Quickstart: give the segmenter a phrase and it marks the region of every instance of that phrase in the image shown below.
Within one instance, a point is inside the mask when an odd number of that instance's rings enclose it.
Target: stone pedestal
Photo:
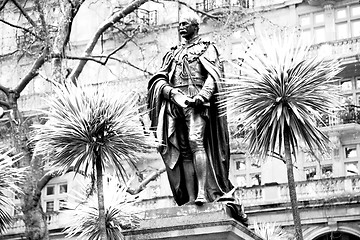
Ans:
[[[138,229],[124,232],[125,240],[141,240],[145,239],[149,240],[162,239],[169,239],[174,240],[178,239],[199,240],[262,240],[245,226],[233,218],[224,204],[220,203],[209,203],[202,206],[197,206],[193,205],[177,207],[149,210],[145,211],[145,219],[141,221],[139,228]]]

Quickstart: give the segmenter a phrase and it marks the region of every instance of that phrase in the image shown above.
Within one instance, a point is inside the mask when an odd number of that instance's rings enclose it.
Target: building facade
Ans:
[[[359,178],[360,156],[360,6],[359,0],[273,0],[198,0],[185,2],[188,6],[174,2],[147,2],[104,34],[102,40],[102,45],[94,52],[111,53],[124,39],[121,30],[131,34],[136,27],[140,30],[134,41],[116,54],[118,58],[127,61],[133,65],[110,61],[105,68],[91,61],[87,64],[79,80],[90,87],[98,87],[110,91],[132,91],[144,97],[148,78],[160,65],[162,56],[173,46],[178,44],[177,24],[179,17],[191,8],[202,12],[200,31],[202,37],[214,41],[218,46],[225,66],[225,77],[238,74],[228,62],[240,62],[246,51],[242,44],[244,40],[254,40],[261,33],[270,33],[276,30],[296,30],[313,44],[308,57],[319,55],[329,60],[337,58],[345,69],[338,76],[339,91],[343,93],[342,101],[344,109],[324,118],[319,125],[330,138],[332,143],[326,155],[312,156],[305,148],[300,151],[295,162],[295,174],[298,198],[305,240],[325,240],[329,239],[352,240],[360,240],[360,182]],[[232,137],[231,143],[232,159],[230,176],[234,185],[240,187],[235,193],[242,202],[249,217],[251,227],[256,222],[275,222],[289,232],[290,239],[293,231],[285,164],[277,159],[255,159],[247,154],[246,145],[242,142],[243,132],[236,130],[237,123],[235,118],[230,117]],[[42,191],[42,206],[48,217],[48,224],[53,239],[62,239],[63,235],[59,231],[67,224],[61,217],[64,211],[63,204],[67,199],[72,182],[71,177],[54,178]],[[109,9],[89,5],[81,11],[82,18],[89,21],[77,21],[73,28],[71,39],[71,54],[78,53],[103,19]],[[137,204],[141,209],[146,209],[175,206],[171,198],[171,194],[165,172],[155,181],[151,182],[140,195],[144,200]],[[44,106],[40,97],[51,90],[51,84],[38,77],[27,88],[20,98],[20,109],[27,114],[32,112],[34,105]],[[23,68],[32,63],[28,58],[14,64],[15,59],[3,58],[0,69],[3,83],[13,84],[19,77]],[[162,162],[155,152],[138,163],[143,175],[150,174],[154,169],[162,168]],[[13,50],[13,39],[19,45],[25,36],[16,36],[2,28],[1,47],[2,54]],[[7,231],[6,239],[18,239],[24,229],[20,221]],[[225,21],[218,22],[213,16],[225,16]],[[45,68],[41,70],[44,76],[49,75],[51,70]],[[9,72],[16,75],[11,78]],[[73,62],[66,63],[71,67]]]

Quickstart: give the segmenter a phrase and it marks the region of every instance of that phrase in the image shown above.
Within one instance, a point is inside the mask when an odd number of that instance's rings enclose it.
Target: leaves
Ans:
[[[276,225],[276,223],[260,223],[254,222],[254,231],[257,235],[261,237],[265,240],[286,240],[288,239],[287,234],[286,232],[282,230],[280,226]]]
[[[104,187],[105,211],[106,225],[107,239],[114,240],[119,240],[123,238],[121,231],[125,229],[130,229],[139,225],[139,218],[136,214],[137,209],[132,205],[136,200],[136,196],[127,194],[125,184],[119,187],[119,183],[116,178],[109,177],[107,183]],[[67,207],[73,210],[69,214],[72,216],[68,218],[73,220],[69,226],[65,231],[68,237],[72,237],[79,233],[78,239],[100,239],[100,234],[98,224],[98,205],[97,198],[94,194],[88,198],[86,192],[86,185],[82,184],[83,187],[81,191],[72,196],[76,201],[71,203],[69,202]]]
[[[19,168],[14,166],[20,159],[20,155],[11,156],[12,151],[8,151],[6,152],[1,152],[0,155],[0,233],[3,232],[8,225],[11,224],[12,218],[9,212],[10,208],[14,206],[13,199],[13,195],[21,193],[20,187],[19,189],[19,184],[23,183],[25,178],[26,168]]]
[[[92,174],[95,168],[96,158],[96,154],[100,153],[101,159],[101,165],[104,169],[108,167],[112,167],[120,179],[126,180],[128,167],[135,168],[135,163],[137,159],[137,153],[145,152],[151,147],[155,145],[155,140],[145,135],[139,121],[139,108],[136,104],[136,96],[128,94],[123,94],[111,95],[104,92],[87,90],[82,87],[77,87],[71,83],[64,86],[59,85],[55,90],[55,95],[48,100],[49,109],[45,111],[47,118],[46,124],[35,126],[36,132],[33,142],[36,141],[35,153],[41,155],[48,156],[48,162],[52,170],[57,170],[65,172],[71,167],[74,167],[75,172],[82,172],[86,175]]]
[[[221,102],[228,107],[230,113],[240,112],[242,116],[238,124],[244,124],[245,128],[251,129],[246,139],[249,139],[250,152],[265,157],[271,152],[282,153],[283,149],[284,133],[289,134],[292,151],[296,151],[299,145],[303,142],[311,149],[325,150],[329,142],[327,136],[321,132],[317,126],[316,122],[321,120],[321,114],[328,113],[340,106],[339,99],[339,90],[336,84],[336,76],[341,70],[340,63],[337,59],[329,61],[317,57],[308,58],[308,51],[310,46],[305,43],[304,39],[299,39],[294,33],[288,34],[280,33],[272,38],[262,36],[258,42],[253,43],[247,42],[248,51],[241,66],[237,66],[243,74],[236,79],[224,79],[227,86],[225,93],[227,102]]]

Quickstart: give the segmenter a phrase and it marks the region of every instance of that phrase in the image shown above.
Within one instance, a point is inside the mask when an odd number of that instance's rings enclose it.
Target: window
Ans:
[[[54,193],[54,186],[48,186],[46,189],[46,195],[54,195],[55,191]]]
[[[255,174],[251,176],[251,184],[252,186],[261,185],[261,174],[259,173],[260,174]]]
[[[67,193],[67,184],[61,184],[59,187],[59,192],[60,194]]]
[[[345,175],[348,176],[358,175],[358,163],[356,162],[347,162],[349,163],[345,163]]]
[[[324,17],[325,17],[324,12],[315,12],[317,13],[312,13],[299,16],[299,23],[302,30],[302,36],[306,39],[313,39],[315,44],[318,43],[325,42],[326,40],[325,24]]]
[[[327,166],[322,166],[321,169],[322,174],[322,178],[329,178],[333,176],[333,170],[332,165],[325,165]]]
[[[345,147],[345,156],[346,158],[350,158],[357,157],[357,155],[356,146],[349,146]]]
[[[59,200],[59,210],[64,210],[68,209],[67,206],[67,201],[63,199]]]
[[[239,175],[241,176],[237,176],[236,179],[237,186],[242,187],[246,186],[246,176],[244,175]]]
[[[310,180],[315,179],[316,173],[316,167],[314,166],[312,167],[308,167],[304,169],[305,171],[306,180]]]
[[[54,201],[47,201],[46,204],[46,212],[53,212],[54,210]]]
[[[351,79],[349,79],[341,81],[341,91],[345,91],[352,90],[353,88],[352,82]]]
[[[345,7],[339,8],[335,10],[335,20],[336,28],[335,26],[336,35],[336,39],[342,39],[355,37],[359,37],[360,35],[360,7],[359,3],[354,5],[350,5]]]
[[[356,89],[360,89],[360,78],[358,77],[356,77]]]
[[[246,166],[245,159],[240,159],[242,160],[236,160],[235,162],[235,166],[236,170],[245,170],[246,168]]]
[[[43,197],[42,206],[45,212],[51,212],[68,209],[66,208],[67,198],[68,188],[68,184],[63,182],[59,182],[61,183],[53,183],[51,184],[53,185],[47,186],[42,190],[43,192]]]
[[[340,99],[342,105],[344,106],[348,105],[352,105],[353,103],[353,99],[352,95],[345,95],[341,97],[341,101]]]

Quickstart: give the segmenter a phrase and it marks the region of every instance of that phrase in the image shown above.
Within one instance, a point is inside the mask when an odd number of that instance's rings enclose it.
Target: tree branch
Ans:
[[[201,14],[208,17],[214,19],[219,20],[222,18],[219,16],[213,15],[201,10],[199,10],[195,8],[194,8],[185,2],[178,0],[164,0],[162,1],[174,2],[178,2],[178,3],[187,7],[193,11]]]
[[[24,9],[18,2],[17,0],[11,0],[14,4],[20,11],[28,21],[34,28],[38,26],[37,25],[36,22],[31,19],[31,18]]]
[[[31,68],[29,72],[21,79],[19,84],[14,88],[14,91],[19,94],[22,92],[22,91],[32,79],[38,75],[38,71],[42,65],[43,65],[46,60],[49,51],[48,47],[45,47],[45,48],[40,56],[36,59]]]
[[[5,107],[8,109],[9,109],[12,107],[9,105],[10,104],[4,101],[0,100],[0,107],[4,106]]]
[[[136,33],[139,28],[136,28],[133,32],[133,34],[129,37],[117,48],[110,53],[106,58],[104,62],[106,65],[107,61],[111,58],[111,56],[126,46],[127,43],[133,39],[136,34]]]
[[[113,15],[107,20],[102,23],[97,30],[94,35],[92,39],[87,45],[84,52],[83,56],[86,57],[90,56],[98,41],[103,32],[120,20],[135,10],[140,6],[150,0],[135,0],[121,11],[118,12]],[[78,64],[73,70],[69,77],[69,78],[72,82],[76,83],[76,79],[78,78],[87,62],[87,60],[83,59],[85,60],[81,60]]]
[[[138,70],[148,74],[152,75],[153,73],[139,67],[133,64],[128,61],[119,59],[114,57],[104,56],[103,55],[95,56],[92,55],[87,57],[68,56],[60,56],[57,54],[52,54],[48,57],[51,58],[62,58],[72,60],[81,60],[92,61],[105,66],[106,64],[107,63],[100,60],[95,59],[97,58],[101,58],[99,59],[106,58],[107,58],[111,60],[118,61],[118,62],[126,64]]]
[[[2,11],[2,10],[5,6],[8,1],[9,0],[7,0],[3,1],[0,5],[0,11]]]
[[[47,25],[46,23],[43,9],[39,1],[40,0],[34,0],[38,13],[39,11],[40,17],[41,26],[43,30],[43,32],[45,37],[46,45],[49,46],[49,38],[50,38]]]
[[[139,193],[143,190],[144,190],[148,183],[150,183],[152,181],[156,180],[162,173],[166,171],[166,169],[165,167],[160,169],[156,171],[155,171],[148,176],[145,180],[141,182],[139,186],[135,189],[133,189],[129,187],[126,191],[132,195],[134,195]]]
[[[37,189],[41,191],[46,185],[50,180],[56,177],[63,175],[63,172],[48,172],[38,181],[37,185]],[[74,167],[70,167],[65,173],[65,174],[74,171]],[[82,171],[80,171],[76,173],[78,173],[84,176],[85,176],[85,173]]]
[[[0,22],[2,22],[12,27],[17,28],[29,33],[34,36],[38,39],[43,41],[43,39],[39,36],[33,32],[28,29],[25,28],[11,23],[6,21],[2,19],[0,19]]]
[[[20,51],[17,49],[12,52],[1,55],[0,54],[0,58],[4,58],[12,55]]]
[[[9,95],[9,93],[10,89],[0,84],[0,91],[1,91],[6,94],[7,98]]]

